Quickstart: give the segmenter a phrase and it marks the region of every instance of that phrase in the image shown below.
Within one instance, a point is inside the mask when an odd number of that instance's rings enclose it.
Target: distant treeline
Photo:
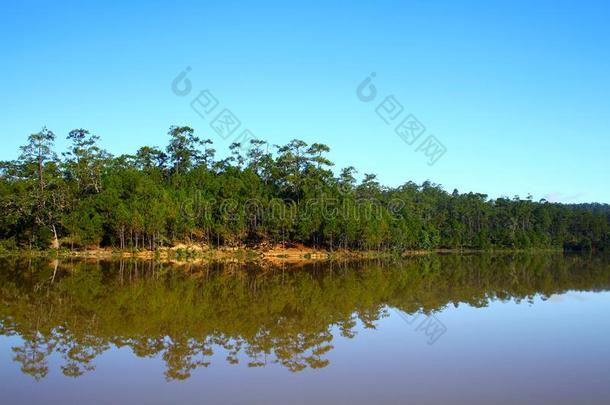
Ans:
[[[69,147],[60,157],[54,150],[55,134],[46,128],[29,136],[18,161],[0,162],[0,238],[3,249],[29,248],[109,246],[119,248],[155,248],[182,242],[194,242],[222,246],[290,242],[331,249],[433,249],[552,248],[601,250],[610,246],[610,210],[607,204],[565,205],[517,197],[490,199],[485,194],[448,192],[429,181],[419,185],[412,182],[393,188],[381,186],[373,174],[365,174],[361,182],[356,181],[354,167],[343,168],[337,177],[330,168],[334,164],[327,159],[328,146],[316,143],[309,145],[299,139],[282,146],[272,145],[257,139],[231,144],[229,158],[216,159],[211,140],[198,138],[190,127],[170,127],[169,144],[163,149],[144,145],[133,155],[112,156],[98,146],[98,137],[83,129],[72,130],[68,135]]]

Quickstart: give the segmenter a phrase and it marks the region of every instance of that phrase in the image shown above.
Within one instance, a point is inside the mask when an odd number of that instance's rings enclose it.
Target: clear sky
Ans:
[[[231,139],[222,139],[209,126],[214,116],[199,117],[190,107],[190,101],[206,88],[220,102],[214,114],[228,107],[256,137],[283,144],[294,138],[327,143],[337,167],[353,165],[362,173],[377,173],[382,183],[394,186],[412,180],[418,183],[428,179],[451,190],[485,192],[492,197],[520,195],[566,202],[610,201],[610,1],[302,1],[198,1],[64,2],[3,1],[0,13],[0,160],[15,159],[26,136],[46,125],[59,136],[58,147],[63,149],[68,131],[83,126],[102,137],[102,145],[114,154],[129,153],[144,145],[165,146],[169,125],[191,125],[199,136],[213,139],[220,154],[225,154]],[[414,113],[427,131],[414,145],[408,145],[374,112],[378,104],[390,94],[404,106],[403,116]],[[448,150],[432,167],[418,146],[430,133],[434,135]],[[378,97],[367,104],[357,98],[356,87],[373,71]],[[172,80],[188,66],[192,92],[182,98],[172,92]]]

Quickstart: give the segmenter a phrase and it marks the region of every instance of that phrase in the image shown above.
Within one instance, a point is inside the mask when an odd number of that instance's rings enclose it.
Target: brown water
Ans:
[[[297,269],[289,268],[260,269],[228,265],[172,266],[149,262],[61,262],[13,260],[0,261],[0,403],[89,403],[340,404],[404,403],[421,404],[610,404],[610,260],[598,256],[539,255],[486,255],[421,257],[400,262],[319,265]]]

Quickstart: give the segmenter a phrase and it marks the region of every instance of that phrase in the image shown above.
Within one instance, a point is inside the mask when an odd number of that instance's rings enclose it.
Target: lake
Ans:
[[[98,403],[331,404],[610,404],[610,260],[604,256],[545,254],[435,255],[396,261],[340,262],[266,268],[233,264],[166,264],[142,261],[106,261],[26,259],[0,259],[0,402],[8,404],[33,403]]]

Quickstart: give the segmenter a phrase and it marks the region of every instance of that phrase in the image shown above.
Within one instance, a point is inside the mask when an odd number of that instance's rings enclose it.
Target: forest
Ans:
[[[602,250],[610,248],[610,208],[604,204],[570,205],[516,196],[491,199],[486,194],[450,192],[429,181],[419,184],[408,182],[398,187],[387,187],[380,184],[374,174],[364,174],[359,182],[355,167],[336,169],[328,158],[329,146],[319,143],[308,144],[296,138],[285,145],[271,145],[259,139],[230,144],[228,157],[218,160],[211,140],[198,137],[191,127],[171,126],[166,148],[143,146],[133,154],[114,156],[99,146],[99,137],[84,129],[69,131],[67,151],[59,154],[55,149],[56,134],[46,128],[28,137],[17,160],[0,162],[0,250],[112,247],[116,249],[156,249],[180,243],[194,243],[215,247],[235,247],[293,243],[331,250],[342,249],[354,250],[525,249]]]

